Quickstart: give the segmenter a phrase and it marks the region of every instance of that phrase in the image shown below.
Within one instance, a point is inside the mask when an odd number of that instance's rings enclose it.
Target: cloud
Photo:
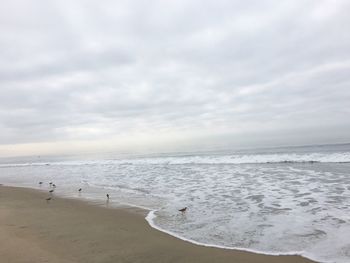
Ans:
[[[350,92],[349,85],[350,50],[349,16],[350,4],[346,1],[317,0],[298,1],[196,1],[107,1],[102,4],[96,1],[47,1],[34,0],[3,3],[0,12],[0,142],[6,156],[6,149],[15,145],[65,144],[67,152],[71,141],[77,149],[80,141],[94,140],[93,148],[104,140],[110,141],[117,148],[120,144],[126,149],[139,143],[149,148],[156,147],[171,151],[176,145],[195,149],[205,144],[207,148],[268,144],[294,144],[348,141]],[[306,138],[303,134],[309,130],[313,138]],[[18,154],[21,148],[16,145]]]

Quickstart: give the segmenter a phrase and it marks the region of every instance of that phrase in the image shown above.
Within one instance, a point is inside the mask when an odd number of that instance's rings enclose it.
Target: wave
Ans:
[[[147,157],[124,159],[77,161],[49,162],[4,163],[0,165],[0,167],[12,167],[35,166],[48,166],[52,165],[57,166],[71,166],[94,165],[148,165],[146,164],[155,165],[180,165],[203,164],[201,165],[210,164],[267,164],[298,163],[350,163],[350,152],[342,152],[340,153],[305,153],[267,154],[242,154],[197,156],[151,157]]]
[[[315,255],[307,253],[304,251],[277,252],[269,251],[264,251],[252,249],[241,247],[233,247],[213,244],[209,244],[196,241],[182,236],[172,231],[167,230],[159,226],[155,223],[156,214],[157,210],[150,210],[145,219],[151,227],[157,230],[167,234],[184,241],[197,245],[207,247],[217,248],[221,249],[234,250],[242,251],[259,254],[265,255],[280,256],[299,256],[313,260],[317,260],[317,261],[326,263],[328,261],[322,261]]]

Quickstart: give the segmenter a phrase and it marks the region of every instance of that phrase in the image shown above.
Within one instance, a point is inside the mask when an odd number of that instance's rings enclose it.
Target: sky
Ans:
[[[215,0],[116,0],[112,1],[78,0],[46,0],[8,1],[0,0],[0,156],[51,154],[64,154],[107,151],[126,152],[188,151],[350,142],[350,0]]]

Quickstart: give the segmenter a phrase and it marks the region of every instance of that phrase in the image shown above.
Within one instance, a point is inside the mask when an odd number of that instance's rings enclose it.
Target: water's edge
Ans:
[[[151,227],[157,230],[186,242],[201,246],[215,248],[242,251],[257,254],[275,256],[301,256],[301,257],[309,259],[316,262],[323,263],[331,263],[329,262],[321,261],[317,260],[315,256],[311,255],[311,256],[306,255],[303,251],[299,251],[284,253],[267,252],[256,250],[239,247],[220,246],[220,245],[204,243],[189,239],[179,235],[178,234],[168,230],[162,228],[158,226],[154,223],[154,219],[156,218],[155,212],[157,212],[157,210],[150,210],[145,219]]]
[[[136,208],[140,209],[144,211],[146,215],[144,218],[148,224],[150,226],[154,229],[169,235],[186,242],[200,246],[215,248],[242,251],[250,253],[265,255],[278,256],[300,256],[311,260],[316,262],[323,263],[331,263],[317,260],[314,255],[306,255],[303,251],[299,251],[284,253],[267,252],[250,249],[239,247],[219,246],[221,245],[203,243],[181,236],[174,232],[164,229],[160,227],[155,224],[154,220],[157,216],[156,215],[157,210],[153,210],[149,208],[128,203],[117,201],[119,205],[112,205],[108,207],[103,206],[104,208],[109,209],[123,209],[123,207]],[[61,194],[54,194],[60,198],[72,200],[79,200],[86,203],[90,205],[96,204],[102,207],[102,204],[98,202],[92,202],[95,201],[100,201],[98,200],[91,200],[87,198],[83,198],[79,199],[77,197]],[[45,191],[34,187],[22,186],[14,184],[0,184],[0,186],[11,187],[23,188],[41,192]],[[139,216],[145,216],[144,215]]]

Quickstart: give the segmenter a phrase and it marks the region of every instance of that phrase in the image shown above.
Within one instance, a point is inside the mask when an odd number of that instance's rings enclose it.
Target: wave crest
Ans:
[[[12,167],[35,166],[46,166],[55,165],[70,166],[93,165],[148,165],[146,164],[158,165],[199,164],[197,165],[222,164],[258,164],[301,163],[350,163],[350,152],[344,152],[342,153],[304,153],[296,154],[298,153],[266,154],[242,154],[220,155],[201,155],[165,157],[148,157],[106,160],[80,161],[47,162],[17,163],[10,163],[0,164],[0,167]]]

